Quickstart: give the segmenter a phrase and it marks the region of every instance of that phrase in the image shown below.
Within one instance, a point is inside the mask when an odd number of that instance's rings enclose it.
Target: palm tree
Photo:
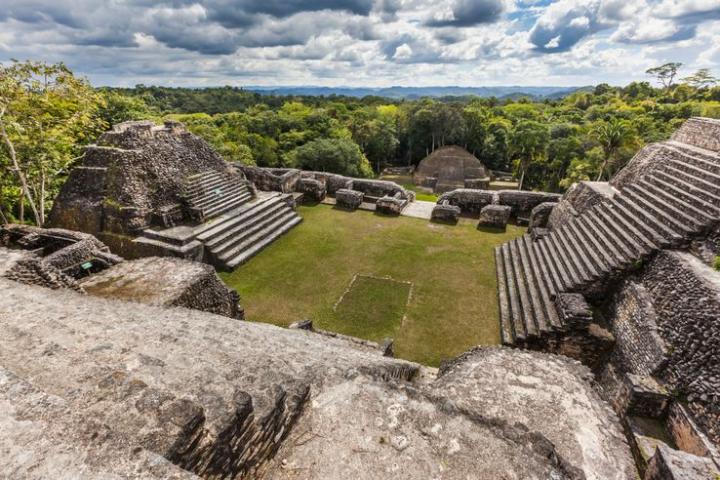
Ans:
[[[634,141],[635,137],[634,132],[631,126],[627,121],[616,118],[613,118],[609,121],[602,121],[595,125],[592,133],[595,139],[599,142],[604,154],[604,159],[597,176],[596,181],[601,181],[608,167],[617,163],[619,159],[619,154],[622,148]]]

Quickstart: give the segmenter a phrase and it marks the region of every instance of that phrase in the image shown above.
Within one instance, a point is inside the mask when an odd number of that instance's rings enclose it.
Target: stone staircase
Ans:
[[[502,343],[506,345],[530,346],[564,330],[553,301],[558,293],[580,293],[596,298],[602,295],[609,283],[660,249],[682,247],[720,222],[720,153],[698,146],[672,140],[647,147],[652,149],[652,162],[636,180],[629,181],[613,196],[589,209],[568,223],[533,241],[528,234],[495,248]],[[637,156],[647,155],[644,148]]]
[[[206,221],[236,208],[253,198],[253,194],[246,181],[235,175],[210,170],[187,177],[185,187],[184,198],[193,219],[202,222]]]
[[[211,263],[221,268],[228,269],[233,269],[245,262],[279,237],[300,223],[302,219],[288,203],[287,194],[276,194],[254,203],[235,215],[214,223],[207,229],[199,233],[196,238],[205,245],[205,252]]]

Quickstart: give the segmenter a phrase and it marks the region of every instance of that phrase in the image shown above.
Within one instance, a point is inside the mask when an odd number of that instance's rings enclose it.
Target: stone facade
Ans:
[[[564,195],[550,215],[547,225],[551,228],[558,228],[567,223],[579,215],[595,206],[612,198],[617,191],[606,182],[595,182],[583,181],[572,185]]]
[[[436,193],[442,193],[459,188],[488,188],[490,180],[490,172],[477,158],[462,147],[453,145],[454,146],[444,146],[437,149],[420,162],[413,175],[413,183],[420,186],[433,189]]]

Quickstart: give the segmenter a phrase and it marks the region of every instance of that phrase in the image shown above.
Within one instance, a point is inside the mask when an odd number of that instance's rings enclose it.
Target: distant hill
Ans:
[[[331,95],[354,97],[376,96],[394,99],[415,99],[423,97],[465,97],[470,96],[508,98],[517,98],[525,96],[537,99],[550,98],[560,98],[581,89],[585,89],[589,87],[517,86],[463,87],[454,86],[440,87],[403,87],[397,86],[382,88],[343,87],[291,86],[270,87],[266,86],[249,86],[244,89],[266,95],[332,96]]]

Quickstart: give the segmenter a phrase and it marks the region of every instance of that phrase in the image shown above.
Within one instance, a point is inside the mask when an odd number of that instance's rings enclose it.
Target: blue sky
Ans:
[[[64,62],[97,85],[131,86],[138,83],[183,86],[238,85],[409,86],[562,85],[625,84],[633,80],[647,80],[645,69],[669,61],[683,62],[683,75],[705,67],[720,77],[720,0],[353,0],[170,0],[163,2],[148,0],[0,0],[0,63],[13,58]]]

